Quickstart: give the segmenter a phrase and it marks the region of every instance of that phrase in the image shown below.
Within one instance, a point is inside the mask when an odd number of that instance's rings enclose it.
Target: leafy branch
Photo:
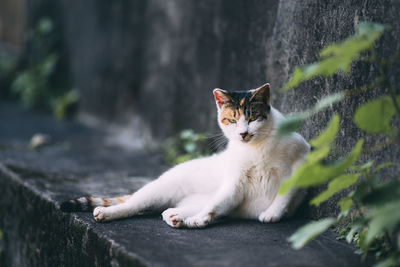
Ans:
[[[310,205],[318,206],[340,192],[346,189],[353,189],[338,201],[341,212],[336,218],[327,218],[316,222],[312,222],[300,228],[289,239],[295,249],[299,249],[336,223],[340,225],[347,224],[346,228],[339,231],[346,235],[347,243],[355,242],[364,255],[373,251],[379,260],[378,266],[396,266],[400,264],[400,182],[395,180],[380,183],[379,171],[393,165],[388,162],[375,166],[374,162],[370,161],[360,165],[356,164],[361,154],[366,154],[383,150],[389,145],[400,142],[400,129],[392,122],[394,118],[400,119],[400,98],[389,84],[388,70],[400,55],[399,48],[391,58],[379,58],[374,47],[376,42],[388,27],[384,25],[370,22],[363,22],[358,25],[358,29],[356,33],[342,42],[332,44],[324,48],[319,54],[320,60],[314,63],[300,67],[296,67],[289,81],[280,91],[284,92],[294,88],[304,82],[319,76],[329,77],[339,72],[350,75],[352,64],[356,61],[363,60],[378,67],[379,74],[372,83],[351,89],[346,89],[323,98],[308,110],[290,115],[279,124],[278,132],[282,137],[300,129],[307,119],[339,102],[373,90],[384,89],[387,93],[359,106],[354,113],[353,120],[357,127],[369,134],[380,134],[387,138],[370,148],[363,148],[364,139],[359,139],[347,156],[332,160],[334,154],[335,144],[340,125],[340,116],[335,114],[323,132],[317,137],[309,141],[314,149],[308,155],[304,163],[285,181],[281,184],[279,193],[284,194],[295,188],[302,188],[313,187],[327,184],[327,188],[310,201]]]

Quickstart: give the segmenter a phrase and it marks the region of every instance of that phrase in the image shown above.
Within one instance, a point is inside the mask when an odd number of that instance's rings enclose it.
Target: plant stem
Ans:
[[[400,47],[399,47],[394,55],[389,58],[388,57],[387,64],[389,66],[391,66],[394,62],[398,61],[397,60],[400,56]]]
[[[383,141],[378,143],[372,147],[363,151],[363,153],[364,155],[379,151],[392,144],[400,142],[400,135],[396,135],[386,139]]]
[[[383,83],[384,79],[384,77],[383,76],[379,76],[371,83],[360,87],[349,89],[344,90],[344,92],[346,95],[347,96],[352,97],[360,94],[372,89],[374,89]]]
[[[400,49],[399,49],[394,56],[387,60],[385,59],[381,60],[378,65],[379,65],[379,69],[383,78],[382,85],[388,89],[388,90],[397,114],[397,118],[400,119],[400,107],[397,101],[396,97],[396,93],[392,87],[390,86],[389,81],[387,75],[388,66],[391,64],[391,60],[392,60],[400,56]]]
[[[388,85],[388,90],[390,94],[392,101],[396,110],[396,113],[399,120],[400,118],[400,107],[398,102],[397,101],[397,97],[395,92],[393,88],[389,86]]]

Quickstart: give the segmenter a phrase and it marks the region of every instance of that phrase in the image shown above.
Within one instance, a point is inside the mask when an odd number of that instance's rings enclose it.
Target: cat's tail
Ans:
[[[62,203],[61,202],[60,208],[61,210],[66,212],[79,211],[91,211],[96,207],[101,206],[106,207],[126,202],[131,196],[132,195],[125,195],[123,196],[110,198],[94,197],[83,197],[66,201]]]

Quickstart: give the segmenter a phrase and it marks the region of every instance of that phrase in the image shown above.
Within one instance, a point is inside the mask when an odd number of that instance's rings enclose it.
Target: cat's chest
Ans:
[[[256,183],[261,183],[269,181],[272,178],[278,176],[278,170],[276,166],[270,164],[260,163],[256,163],[258,164],[253,164],[249,165],[247,170],[245,172],[245,178],[249,181],[247,182]]]
[[[244,173],[247,179],[251,182],[259,182],[264,183],[268,182],[272,179],[280,179],[280,177],[285,175],[285,170],[290,169],[285,166],[285,162],[282,162],[278,157],[274,157],[270,155],[263,155],[265,156],[256,157],[248,162]]]

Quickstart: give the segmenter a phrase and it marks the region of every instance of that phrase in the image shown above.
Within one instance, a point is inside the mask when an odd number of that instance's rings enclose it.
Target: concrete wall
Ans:
[[[62,1],[63,17],[74,86],[82,92],[82,112],[104,119],[128,125],[138,117],[142,120],[141,129],[134,130],[145,133],[150,133],[158,140],[175,133],[180,129],[193,128],[198,131],[214,130],[216,125],[215,120],[215,105],[210,91],[214,88],[245,89],[254,87],[266,81],[267,49],[267,41],[272,35],[279,1],[193,1],[177,0],[121,1],[85,1],[71,5],[69,1]]]
[[[359,21],[372,21],[391,25],[392,29],[386,32],[378,43],[377,50],[380,56],[391,56],[400,46],[400,22],[396,17],[400,10],[400,1],[354,1],[340,2],[334,1],[326,2],[321,0],[318,4],[314,1],[280,1],[274,32],[268,56],[267,73],[268,80],[277,88],[283,86],[288,80],[294,67],[316,61],[319,50],[332,42],[343,40],[354,32]],[[339,74],[328,79],[320,78],[303,84],[290,93],[275,95],[274,104],[286,113],[299,111],[311,106],[323,97],[331,93],[353,88],[372,82],[378,71],[375,67],[365,63],[358,63],[353,66],[351,75],[347,76]],[[328,122],[333,113],[339,113],[342,119],[341,126],[337,140],[337,149],[341,152],[347,153],[360,137],[366,137],[365,147],[367,148],[384,139],[382,135],[369,136],[358,130],[352,120],[353,113],[358,106],[374,96],[384,93],[381,87],[378,91],[372,92],[348,99],[329,110],[320,113],[308,120],[301,133],[308,139],[316,136]],[[400,148],[398,144],[389,147],[380,153],[364,156],[363,160],[372,159],[377,162],[394,161],[400,158]],[[319,217],[329,215],[338,212],[335,200],[327,202],[317,209],[311,209],[312,217]],[[390,71],[391,86],[400,94],[400,62],[397,62]],[[393,177],[400,172],[400,165],[382,173],[383,177],[387,176]],[[322,188],[311,190],[310,198],[323,189]],[[345,195],[343,193],[336,196],[336,200]]]
[[[249,1],[205,0],[200,1],[174,0],[157,0],[75,1],[59,0],[51,1],[54,8],[47,12],[59,21],[65,43],[65,53],[69,59],[70,73],[73,86],[79,89],[82,97],[81,106],[82,113],[112,124],[122,125],[138,135],[158,141],[185,128],[192,128],[198,131],[217,132],[216,115],[211,90],[216,87],[234,90],[254,88],[267,81],[271,83],[273,94],[272,104],[285,113],[306,109],[327,94],[347,88],[353,88],[372,80],[376,69],[365,63],[355,64],[352,76],[337,75],[328,79],[316,79],[287,94],[277,94],[276,90],[288,80],[294,67],[315,61],[319,50],[330,43],[341,40],[353,34],[359,21],[365,20],[390,24],[393,28],[385,33],[377,47],[380,54],[386,56],[392,54],[400,43],[400,2],[393,0],[320,1],[254,0]],[[343,118],[338,145],[339,150],[348,151],[359,137],[363,136],[351,121],[351,114],[359,104],[382,91],[347,100],[308,121],[301,133],[307,138],[315,137],[326,124],[333,111],[340,113]],[[398,159],[400,152],[399,145],[373,156],[379,161]],[[400,93],[400,63],[396,62],[391,72],[391,85]],[[333,201],[320,209],[311,211],[314,217],[337,212]],[[367,140],[367,147],[383,138],[378,136]],[[46,1],[35,0],[38,5],[47,6]],[[398,173],[398,167],[388,173]],[[31,12],[31,18],[40,13]]]

